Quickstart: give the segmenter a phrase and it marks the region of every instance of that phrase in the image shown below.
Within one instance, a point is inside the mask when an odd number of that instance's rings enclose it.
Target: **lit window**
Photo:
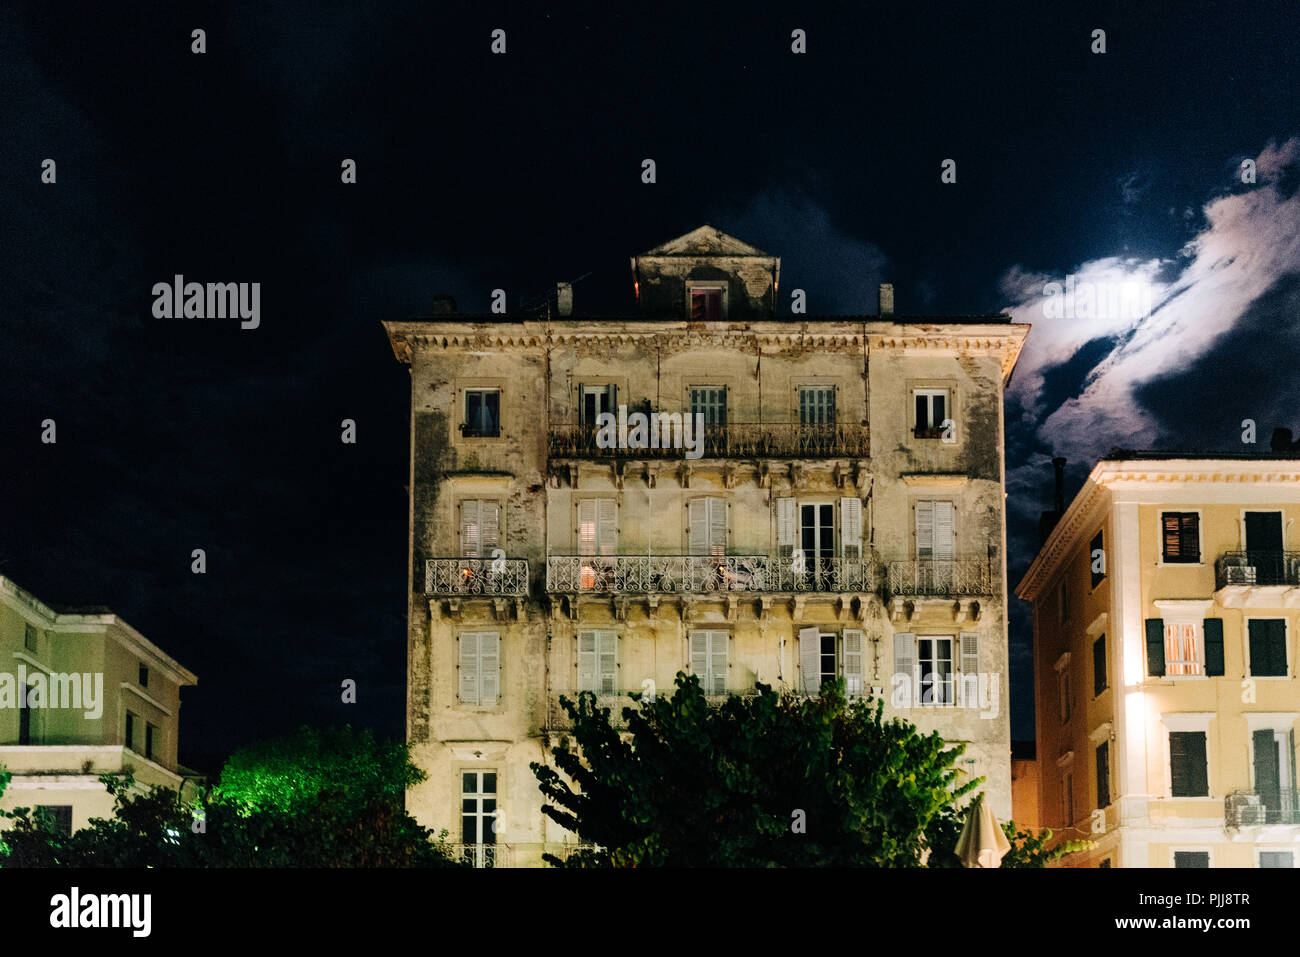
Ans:
[[[1188,563],[1195,564],[1200,562],[1199,537],[1199,515],[1194,512],[1163,512],[1161,517],[1162,555],[1164,563]]]
[[[497,818],[497,773],[492,770],[462,772],[462,841],[466,846],[466,858],[476,867],[489,867],[495,864],[494,848],[490,846],[496,844]]]
[[[953,639],[949,637],[919,637],[917,641],[918,661],[920,673],[919,699],[921,705],[950,705],[954,703],[953,668]]]
[[[1199,646],[1199,630],[1194,622],[1165,623],[1165,646],[1166,674],[1170,676],[1200,675],[1201,671],[1201,658]]]
[[[691,287],[690,292],[691,320],[696,321],[714,321],[723,319],[723,289],[716,287]]]

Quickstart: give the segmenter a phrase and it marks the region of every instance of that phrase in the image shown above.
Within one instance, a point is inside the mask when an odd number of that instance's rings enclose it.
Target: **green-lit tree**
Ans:
[[[573,750],[561,744],[552,750],[554,765],[532,764],[547,802],[542,812],[576,835],[585,847],[562,862],[570,866],[923,866],[935,846],[950,855],[960,827],[959,804],[980,780],[958,784],[955,762],[965,746],[949,746],[936,734],[924,735],[903,719],[883,720],[883,702],[845,698],[842,682],[827,682],[818,697],[783,695],[760,683],[756,696],[732,696],[720,707],[709,707],[696,677],[678,673],[675,694],[623,709],[627,730],[619,731],[589,693],[562,703],[573,722]]]

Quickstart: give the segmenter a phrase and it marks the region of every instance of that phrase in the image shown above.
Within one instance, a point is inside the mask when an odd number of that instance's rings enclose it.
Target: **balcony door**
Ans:
[[[1252,732],[1254,790],[1265,809],[1266,823],[1292,823],[1296,821],[1296,795],[1292,769],[1293,739],[1289,732],[1272,729],[1259,729]]]
[[[816,588],[828,587],[832,577],[834,552],[834,505],[829,503],[805,503],[800,506],[800,540],[807,573]]]
[[[937,501],[924,501],[916,503],[915,516],[916,530],[917,587],[933,592],[948,591],[953,587],[955,551],[954,512],[953,502]]]
[[[1244,518],[1247,559],[1247,564],[1255,569],[1255,583],[1261,585],[1284,584],[1286,580],[1284,566],[1282,513],[1275,511],[1247,511]]]

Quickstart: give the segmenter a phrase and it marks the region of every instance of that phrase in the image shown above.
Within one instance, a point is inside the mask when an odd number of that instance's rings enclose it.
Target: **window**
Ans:
[[[1096,764],[1098,807],[1105,808],[1111,803],[1110,786],[1109,742],[1104,742],[1096,747]]]
[[[1292,560],[1284,551],[1283,513],[1279,511],[1246,511],[1243,516],[1245,536],[1246,563],[1253,571],[1255,585],[1283,585],[1293,580],[1290,576],[1295,574]]]
[[[1199,515],[1194,512],[1162,512],[1161,516],[1162,560],[1166,563],[1187,563],[1196,564],[1200,562],[1199,534]]]
[[[1271,728],[1256,728],[1251,735],[1253,789],[1265,811],[1265,823],[1291,823],[1295,821],[1295,806],[1294,785],[1292,767],[1293,743],[1289,730],[1279,730]]]
[[[459,642],[459,699],[461,703],[489,707],[495,706],[498,702],[500,682],[500,665],[499,634],[495,632],[466,632],[461,634]]]
[[[494,501],[467,500],[460,503],[460,531],[461,553],[462,557],[479,558],[490,558],[494,550],[498,548],[500,536],[499,521],[500,511],[499,504]]]
[[[580,404],[579,408],[580,424],[593,428],[597,427],[599,416],[605,413],[613,414],[616,407],[617,386],[611,384],[593,385],[585,384],[579,387]]]
[[[72,805],[40,805],[35,808],[34,818],[42,823],[46,828],[66,836],[72,835]]]
[[[1069,618],[1070,611],[1069,606],[1069,591],[1067,582],[1062,581],[1058,590],[1058,613],[1059,623],[1065,623]]]
[[[26,695],[20,704],[19,713],[19,735],[18,744],[23,745],[33,744],[32,713],[33,709],[27,702],[32,701],[36,690],[35,685],[27,685]]]
[[[1073,824],[1074,820],[1073,781],[1073,773],[1067,770],[1062,776],[1062,803],[1061,807],[1063,818],[1063,826],[1069,826]]]
[[[1094,697],[1100,695],[1107,687],[1106,641],[1106,637],[1103,633],[1093,642]]]
[[[494,845],[496,840],[497,796],[497,772],[488,770],[462,772],[461,810],[462,820],[461,841],[467,845]],[[490,866],[492,856],[478,853],[482,849],[475,848],[474,866]]]
[[[1206,731],[1169,731],[1170,774],[1170,789],[1172,797],[1204,797],[1209,795],[1206,753]]]
[[[947,501],[919,501],[915,507],[915,526],[918,588],[927,591],[942,591],[951,587],[953,583],[953,560],[955,556],[954,503]]]
[[[125,716],[124,745],[128,748],[134,750],[135,746],[135,738],[134,734],[136,717],[132,712],[127,711]]]
[[[617,553],[617,502],[613,499],[580,499],[578,503],[578,536],[579,554],[584,556],[605,555],[613,555]]]
[[[812,578],[814,583],[830,584],[834,554],[834,505],[827,503],[808,503],[800,505],[800,544],[807,572]]]
[[[148,688],[149,670],[147,666],[141,663],[138,668],[138,683],[141,688]]]
[[[1090,574],[1091,587],[1095,589],[1106,577],[1106,559],[1103,538],[1103,531],[1099,530],[1090,543],[1088,559]]]
[[[916,438],[942,438],[944,433],[944,423],[950,414],[949,392],[945,389],[918,389],[913,391],[914,407],[914,434]]]
[[[1209,862],[1210,856],[1208,851],[1174,851],[1174,868],[1209,868]]]
[[[1201,664],[1199,630],[1195,622],[1167,622],[1164,627],[1165,659],[1165,673],[1170,676],[1192,676],[1201,674]]]
[[[838,648],[839,636],[833,633],[822,632],[816,626],[799,630],[799,648],[802,691],[807,694],[819,694],[824,681],[835,680],[842,672],[848,694],[860,694],[863,683],[862,667],[863,659],[863,636],[860,630],[846,629],[843,634],[843,649]]]
[[[1259,851],[1259,868],[1294,868],[1294,855],[1292,851]]]
[[[578,690],[602,694],[614,694],[617,690],[617,632],[602,630],[580,632],[578,636]]]
[[[1058,669],[1058,695],[1060,719],[1062,724],[1067,723],[1071,717],[1073,704],[1068,666]]]
[[[1284,677],[1288,674],[1286,640],[1286,619],[1248,619],[1249,660],[1249,675],[1254,676],[1273,676]]]
[[[691,321],[714,321],[723,319],[723,289],[719,287],[690,287],[690,312]]]
[[[835,391],[834,386],[805,386],[798,389],[800,425],[805,426],[834,425],[836,420]]]
[[[690,640],[691,672],[698,676],[704,695],[721,695],[727,693],[727,650],[728,634],[722,631],[697,631],[691,633]]]
[[[38,649],[38,635],[37,630],[32,624],[25,624],[24,646],[26,650],[33,653],[37,653]]]
[[[919,700],[920,705],[950,705],[954,703],[953,671],[953,640],[952,636],[940,637],[925,636],[917,638],[917,659],[920,673]]]
[[[723,498],[712,497],[691,500],[688,504],[689,555],[702,555],[725,556],[727,544],[727,503]]]
[[[704,423],[706,428],[716,428],[726,424],[726,389],[722,387],[697,387],[690,389],[690,411],[693,417],[697,414],[702,414]]]
[[[146,723],[145,738],[145,757],[152,760],[155,756],[155,746],[157,742],[157,735],[158,729],[150,723]]]
[[[500,391],[493,389],[467,389],[465,393],[465,419],[461,434],[471,437],[497,437],[500,433],[499,426],[500,422],[499,413]]]

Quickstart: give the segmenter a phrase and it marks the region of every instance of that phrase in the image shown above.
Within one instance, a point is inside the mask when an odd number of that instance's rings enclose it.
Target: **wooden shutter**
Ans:
[[[690,664],[691,672],[698,676],[702,690],[705,694],[709,693],[708,671],[710,658],[709,653],[709,637],[707,632],[697,631],[690,634]]]
[[[1171,795],[1175,797],[1190,796],[1208,796],[1208,777],[1206,759],[1206,732],[1169,732],[1171,779]]]
[[[1184,513],[1180,525],[1180,553],[1187,561],[1196,562],[1200,561],[1199,546],[1199,515],[1195,513]]]
[[[459,641],[459,698],[462,703],[471,704],[479,704],[479,680],[478,676],[479,646],[479,634],[475,632],[461,633]]]
[[[1164,627],[1163,619],[1159,618],[1145,620],[1147,655],[1147,672],[1150,677],[1165,676],[1165,650]]]
[[[598,499],[597,541],[598,555],[617,555],[617,503],[612,499]]]
[[[596,555],[597,533],[597,499],[583,499],[578,501],[578,534],[579,556]]]
[[[1207,676],[1223,676],[1225,672],[1224,657],[1224,643],[1223,620],[1218,618],[1208,618],[1203,620],[1203,628],[1205,655],[1205,672]]]
[[[495,633],[481,633],[479,637],[479,705],[484,706],[496,706],[499,695],[500,675],[499,635]]]
[[[777,499],[777,543],[779,547],[793,549],[796,538],[796,500],[792,497],[783,497]]]
[[[954,509],[953,502],[933,502],[934,539],[934,560],[939,561],[948,561],[953,560],[955,553]]]
[[[821,678],[820,673],[820,631],[816,626],[799,630],[799,651],[802,693],[815,695],[820,693]]]
[[[578,691],[596,691],[597,657],[597,636],[595,632],[588,631],[578,633]]]
[[[917,559],[922,561],[933,558],[934,552],[934,502],[928,501],[916,502],[915,518]]]
[[[708,502],[709,518],[709,533],[708,550],[711,555],[722,556],[726,554],[727,538],[727,502],[721,498],[709,498]]]
[[[915,634],[911,633],[896,633],[894,637],[894,675],[906,675],[913,698],[917,694],[916,681],[917,654]]]
[[[725,632],[712,632],[709,639],[710,643],[711,670],[712,686],[711,690],[713,694],[726,694],[727,660],[727,647],[728,637]]]
[[[479,557],[486,558],[492,557],[492,551],[499,546],[500,538],[500,508],[497,502],[484,501],[479,503],[480,509],[480,521],[481,553]]]
[[[617,633],[613,631],[597,631],[598,679],[597,692],[603,694],[614,694],[617,690]]]
[[[978,633],[961,633],[960,638],[960,669],[963,674],[973,675],[979,673]]]
[[[861,553],[862,523],[862,504],[861,499],[854,497],[841,497],[840,502],[841,534],[841,553],[844,557],[853,558],[859,557]]]
[[[606,400],[607,404],[606,411],[617,416],[618,412],[617,395],[617,386],[613,384],[606,385]]]
[[[481,557],[482,541],[479,502],[474,500],[461,501],[460,508],[460,524],[461,556],[466,557]]]
[[[1277,740],[1273,729],[1262,729],[1253,731],[1254,769],[1254,789],[1267,809],[1280,809],[1280,766]]]
[[[708,553],[709,500],[701,498],[691,500],[688,505],[689,551],[690,555],[702,555]]]
[[[852,696],[861,695],[863,690],[863,660],[864,642],[863,631],[854,629],[846,629],[843,634],[844,644],[844,672],[846,687],[846,694]]]
[[[1248,638],[1250,658],[1250,675],[1255,676],[1287,676],[1287,663],[1284,619],[1251,619],[1248,624]]]

